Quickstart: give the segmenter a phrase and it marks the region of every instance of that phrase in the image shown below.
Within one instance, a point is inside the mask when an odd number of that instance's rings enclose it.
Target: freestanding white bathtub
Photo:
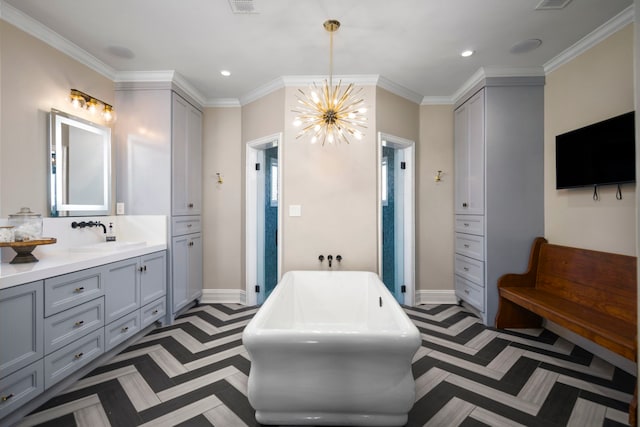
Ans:
[[[410,363],[421,342],[420,333],[375,273],[367,272],[307,271],[291,271],[285,275],[244,331],[243,342],[251,359],[251,368],[248,383],[248,398],[256,413],[257,422],[264,424],[400,426],[406,423],[407,415],[415,401],[415,386]]]

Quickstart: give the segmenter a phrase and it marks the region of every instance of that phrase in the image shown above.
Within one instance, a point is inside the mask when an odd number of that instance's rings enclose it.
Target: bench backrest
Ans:
[[[556,294],[560,297],[582,304],[587,304],[597,310],[627,321],[636,322],[637,280],[636,257],[569,247],[543,243],[541,247],[536,280],[536,288]]]

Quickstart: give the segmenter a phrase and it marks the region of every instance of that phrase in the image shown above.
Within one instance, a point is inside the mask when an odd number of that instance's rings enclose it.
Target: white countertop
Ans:
[[[144,244],[146,245],[132,248],[124,248],[119,250],[104,252],[96,251],[78,252],[67,249],[62,249],[58,251],[49,251],[44,254],[36,255],[38,262],[19,264],[12,264],[3,261],[0,265],[0,290],[10,287],[72,272],[102,265],[167,249],[167,244]]]

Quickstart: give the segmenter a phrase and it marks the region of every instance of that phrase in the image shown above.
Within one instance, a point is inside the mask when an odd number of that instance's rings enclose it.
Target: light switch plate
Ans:
[[[123,202],[120,202],[116,203],[116,214],[119,215],[124,215],[125,211],[125,206]]]
[[[300,217],[301,215],[301,205],[289,205],[289,216],[292,217]]]

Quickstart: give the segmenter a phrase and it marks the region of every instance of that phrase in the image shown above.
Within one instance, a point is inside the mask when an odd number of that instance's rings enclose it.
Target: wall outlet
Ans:
[[[123,202],[120,202],[116,203],[116,214],[119,215],[124,215],[125,213],[125,205]]]

